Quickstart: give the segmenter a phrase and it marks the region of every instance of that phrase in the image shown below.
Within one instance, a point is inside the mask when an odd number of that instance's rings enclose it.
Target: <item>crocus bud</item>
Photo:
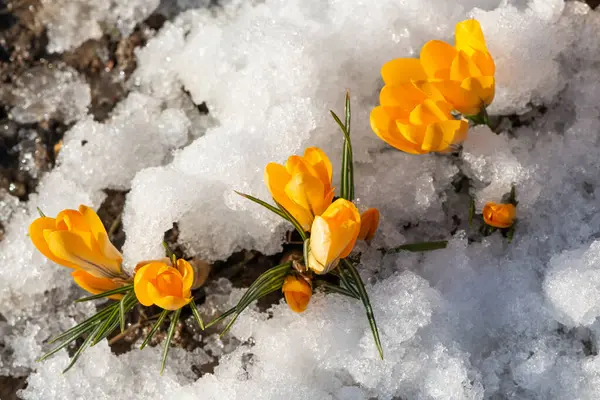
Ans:
[[[285,279],[282,289],[287,303],[291,310],[298,313],[304,312],[307,307],[312,295],[312,290],[311,286],[307,280],[301,277],[294,275],[288,275]]]
[[[150,306],[154,304],[166,310],[176,310],[186,305],[192,300],[191,293],[191,289],[194,282],[194,271],[192,266],[186,261],[182,259],[178,259],[175,266],[172,266],[170,262],[165,260],[161,260],[151,261],[144,265],[137,265],[134,280],[134,290],[137,298],[140,303],[145,306]]]
[[[305,231],[309,231],[315,216],[321,214],[331,203],[335,192],[331,185],[332,175],[332,165],[325,153],[320,149],[312,147],[305,150],[304,156],[290,156],[284,166],[276,163],[269,163],[265,169],[265,182],[274,200],[286,209],[300,224]]]
[[[72,275],[76,283],[84,289],[94,294],[100,293],[123,286],[130,277],[124,273],[121,266],[122,256],[109,240],[108,235],[99,217],[91,208],[81,205],[78,210],[67,209],[60,212],[56,218],[44,217],[38,218],[32,222],[29,228],[29,235],[35,247],[47,258],[56,263],[75,270]],[[116,294],[115,298],[121,297]]]
[[[318,274],[324,274],[336,267],[340,259],[348,256],[354,247],[360,231],[361,221],[360,215],[355,205],[350,201],[343,199],[338,199],[330,205],[324,213],[320,216],[316,216],[312,226],[309,249],[309,260],[308,267]]]
[[[503,204],[488,202],[484,207],[483,212],[483,216],[485,223],[493,227],[500,228],[507,228],[513,225],[516,215],[516,207],[512,204]]]
[[[375,208],[370,208],[361,214],[361,225],[358,240],[364,240],[368,242],[372,240],[378,228],[380,215],[379,211]]]

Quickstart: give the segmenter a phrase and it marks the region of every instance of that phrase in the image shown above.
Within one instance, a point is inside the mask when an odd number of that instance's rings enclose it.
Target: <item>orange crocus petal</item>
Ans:
[[[76,233],[68,231],[55,231],[50,233],[47,240],[50,251],[57,257],[65,260],[76,265],[80,268],[97,277],[113,278],[121,275],[122,273],[120,262],[108,259],[91,247],[91,233],[85,233],[80,232]]]
[[[73,263],[55,256],[50,249],[45,237],[49,235],[49,233],[55,230],[56,222],[55,218],[45,217],[40,217],[33,221],[29,227],[29,235],[34,245],[45,257],[58,264],[69,268],[78,269],[77,265]]]
[[[177,259],[177,267],[182,277],[182,291],[183,295],[189,297],[190,292],[192,286],[194,282],[194,269],[191,264],[187,261],[182,259]]]
[[[416,106],[409,116],[409,122],[416,125],[427,125],[453,118],[451,114],[451,107],[448,103],[441,101],[436,102],[427,98],[423,103]]]
[[[465,115],[472,115],[476,114],[481,110],[482,100],[477,92],[468,90],[461,86],[463,83],[456,81],[442,81],[438,82],[432,82],[431,85],[436,87],[444,97],[456,110]]]
[[[424,92],[414,85],[413,83],[393,86],[385,85],[381,91],[379,99],[381,104],[385,109],[389,117],[393,119],[400,119],[407,118],[414,107],[423,102],[427,97]]]
[[[495,64],[493,59],[489,53],[485,52],[478,52],[480,51],[474,53],[470,56],[472,61],[477,67],[481,72],[482,76],[494,76],[495,72]]]
[[[303,228],[308,231],[313,218],[307,209],[304,209],[291,200],[285,192],[286,185],[290,182],[292,178],[285,167],[276,163],[269,163],[265,169],[265,182],[274,200],[287,210],[290,214],[296,218]]]
[[[166,310],[170,310],[172,311],[177,310],[183,307],[191,302],[192,298],[185,298],[173,296],[166,296],[164,297],[159,297],[154,300],[154,304]]]
[[[457,23],[455,27],[455,46],[457,50],[464,51],[468,54],[473,51],[488,52],[481,26],[478,21],[474,19],[469,19],[464,21]]]
[[[512,204],[502,204],[489,202],[484,206],[483,213],[484,222],[489,225],[498,228],[507,228],[513,225],[514,221],[516,217],[516,207]]]
[[[486,76],[484,77],[474,77],[465,79],[462,83],[461,88],[470,93],[472,93],[479,99],[480,109],[482,104],[488,105],[492,102],[495,95],[495,78],[492,76]]]
[[[309,304],[312,293],[312,289],[307,281],[305,279],[290,275],[285,280],[282,289],[287,303],[291,310],[298,313],[304,312]]]
[[[154,304],[154,300],[149,293],[149,287],[156,277],[158,270],[165,264],[162,262],[150,262],[137,270],[134,279],[134,291],[139,302],[145,306],[150,306]]]
[[[379,224],[380,214],[377,208],[370,208],[361,214],[360,221],[360,231],[357,239],[368,241],[372,240],[377,230]]]
[[[455,144],[461,141],[465,138],[468,127],[468,122],[463,120],[447,120],[427,126],[422,146],[424,150],[435,151],[445,151],[450,145]]]
[[[418,58],[398,58],[384,64],[381,71],[381,74],[386,85],[396,85],[404,83],[409,83],[414,80],[424,80],[428,78]]]
[[[332,173],[333,172],[332,165],[329,159],[323,150],[315,147],[310,147],[305,150],[304,155],[304,159],[313,167],[316,172],[319,179],[323,182],[326,193],[331,189]]]
[[[92,233],[98,244],[100,249],[107,258],[118,259],[122,259],[122,255],[114,246],[110,241],[106,230],[100,219],[94,210],[84,205],[79,205],[79,211]]]
[[[423,47],[420,54],[420,61],[428,78],[441,79],[449,79],[452,62],[456,55],[456,51],[454,47],[442,41],[437,40],[433,40],[426,43]]]
[[[317,177],[303,173],[299,173],[294,175],[285,188],[286,195],[296,204],[309,212],[311,216],[318,215],[324,211],[323,200],[325,196],[323,183]]]
[[[385,107],[379,106],[372,110],[370,117],[371,129],[384,141],[390,145],[404,152],[412,154],[423,154],[427,152],[421,150],[420,147],[409,141],[405,138],[399,130],[396,124],[396,121],[391,119],[384,108]]]
[[[453,59],[450,71],[450,79],[456,81],[462,81],[470,77],[482,76],[481,72],[475,63],[463,52],[458,52],[457,56]]]
[[[87,272],[80,270],[74,271],[71,274],[76,284],[85,290],[93,294],[99,294],[111,290],[116,289],[123,286],[122,284],[111,279],[107,278],[99,278],[89,274]],[[112,299],[119,300],[124,296],[119,294],[108,296]]]

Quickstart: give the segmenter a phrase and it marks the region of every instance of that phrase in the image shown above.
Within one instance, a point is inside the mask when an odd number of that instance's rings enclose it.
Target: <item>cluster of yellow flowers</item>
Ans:
[[[251,302],[275,290],[282,290],[289,308],[297,313],[305,311],[316,286],[363,301],[379,353],[383,355],[374,317],[365,288],[352,260],[347,260],[359,239],[370,243],[378,228],[380,215],[377,209],[369,208],[361,214],[353,202],[354,184],[350,135],[350,103],[347,95],[345,123],[332,114],[344,134],[344,144],[340,195],[336,199],[332,165],[324,151],[315,147],[308,147],[302,156],[292,154],[284,164],[270,163],[265,168],[264,179],[276,207],[249,195],[243,196],[267,208],[293,224],[303,240],[303,257],[286,262],[262,274],[252,285],[236,306],[209,323],[207,327],[233,314],[227,329]],[[408,153],[447,152],[466,138],[469,122],[487,123],[486,107],[493,101],[495,88],[495,63],[488,51],[479,23],[473,19],[457,23],[454,46],[435,40],[424,44],[419,59],[401,58],[387,62],[382,69],[384,86],[380,94],[380,104],[370,114],[372,130],[389,145]],[[156,305],[164,310],[142,346],[146,344],[170,312],[171,322],[164,352],[163,365],[181,308],[189,305],[201,328],[205,328],[193,299],[192,290],[199,286],[198,273],[188,261],[176,258],[168,249],[166,258],[139,262],[131,276],[123,270],[121,254],[110,241],[106,230],[96,212],[83,205],[77,210],[63,210],[54,218],[42,216],[31,224],[29,233],[34,246],[49,259],[72,270],[73,279],[80,287],[94,295],[83,300],[107,297],[119,301],[58,337],[63,343],[49,354],[56,352],[84,334],[88,337],[73,358],[72,364],[86,346],[105,338],[120,324],[123,331],[125,313],[139,303],[146,307]],[[508,229],[514,224],[516,212],[514,192],[508,204],[487,203],[483,211],[483,221],[493,228]],[[320,279],[325,274],[333,275],[334,279]],[[414,251],[422,251],[426,247],[416,246]]]

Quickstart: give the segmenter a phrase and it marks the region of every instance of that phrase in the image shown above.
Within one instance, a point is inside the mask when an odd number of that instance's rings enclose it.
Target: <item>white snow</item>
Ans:
[[[208,9],[206,2],[181,2],[186,10],[168,22],[137,54],[139,66],[129,81],[130,93],[103,124],[94,121],[77,107],[66,106],[77,123],[66,134],[56,169],[44,176],[37,192],[24,207],[12,211],[5,238],[0,243],[0,309],[6,321],[0,322],[1,374],[30,374],[23,399],[173,398],[192,399],[393,399],[597,399],[600,395],[600,360],[597,353],[600,330],[600,159],[600,85],[598,81],[600,14],[581,3],[558,0],[380,0],[291,0],[233,1]],[[67,361],[65,352],[39,365],[33,361],[45,348],[43,340],[94,311],[92,305],[69,305],[78,294],[64,268],[55,266],[36,253],[24,234],[39,205],[47,215],[83,203],[98,207],[104,198],[103,188],[128,190],[123,223],[127,238],[123,251],[130,268],[137,260],[160,256],[162,235],[177,222],[186,253],[210,260],[223,259],[240,249],[255,249],[271,255],[280,250],[286,226],[260,207],[234,194],[233,189],[268,199],[263,180],[263,167],[270,161],[280,162],[310,146],[321,146],[339,166],[342,135],[329,115],[330,108],[342,114],[345,89],[351,90],[358,204],[382,210],[381,229],[370,248],[361,243],[362,268],[380,329],[386,359],[379,360],[361,303],[334,295],[315,294],[306,313],[295,315],[282,303],[266,313],[251,309],[242,315],[227,338],[203,337],[204,348],[192,353],[174,348],[165,375],[159,377],[159,349],[146,349],[113,356],[104,342],[88,351],[67,375],[58,373]],[[368,113],[377,104],[381,65],[392,58],[414,56],[429,39],[452,40],[454,23],[469,17],[479,18],[497,67],[497,96],[490,111],[502,117],[499,135],[483,126],[471,130],[460,157],[445,155],[410,156],[380,142],[370,129]],[[80,17],[55,19],[48,25],[51,52],[75,47],[83,37],[96,37],[107,20],[125,31],[155,8],[157,1],[133,1],[127,10],[111,6],[112,2],[72,2],[60,12]],[[498,234],[483,238],[466,223],[471,195],[480,209],[486,201],[499,201],[514,183],[519,201],[517,232],[511,245]],[[243,293],[222,280],[207,289],[209,296],[201,311],[209,317],[233,303]],[[379,247],[451,237],[449,248],[426,254],[381,254]],[[196,378],[190,369],[212,361],[204,352],[221,356],[213,373]],[[463,173],[473,186],[456,193],[456,177]],[[48,104],[48,110],[65,109],[57,97]],[[210,115],[201,115],[195,106],[205,102]]]

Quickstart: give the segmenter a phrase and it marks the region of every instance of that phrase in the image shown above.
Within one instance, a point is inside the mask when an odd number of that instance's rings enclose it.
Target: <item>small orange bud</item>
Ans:
[[[483,212],[483,216],[485,223],[491,226],[498,228],[507,228],[513,225],[516,214],[516,207],[512,204],[505,204],[489,202],[484,206]]]
[[[360,232],[358,238],[360,240],[364,240],[368,242],[372,240],[378,228],[380,215],[379,211],[375,208],[370,208],[361,214],[361,223]]]
[[[305,311],[312,295],[312,289],[309,283],[304,278],[293,275],[288,275],[285,280],[282,289],[287,303],[291,310],[297,313],[300,313]]]

